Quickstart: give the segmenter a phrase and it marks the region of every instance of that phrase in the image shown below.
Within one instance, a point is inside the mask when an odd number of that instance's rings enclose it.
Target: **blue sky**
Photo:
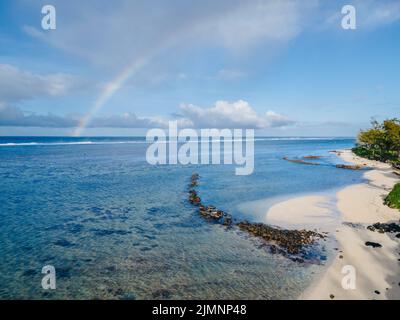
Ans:
[[[354,136],[360,128],[367,127],[372,116],[378,119],[399,116],[400,104],[399,76],[400,72],[400,1],[378,0],[340,1],[297,0],[269,1],[210,1],[95,1],[10,1],[0,2],[0,135],[131,135],[144,134],[148,128],[165,126],[168,120],[178,120],[181,127],[255,127],[258,135]],[[57,30],[41,29],[41,7],[50,3],[56,8]],[[344,30],[341,26],[343,4],[351,4],[356,8],[357,30]]]

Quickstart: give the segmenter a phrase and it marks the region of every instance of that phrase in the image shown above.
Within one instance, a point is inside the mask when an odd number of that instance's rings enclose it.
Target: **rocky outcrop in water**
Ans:
[[[327,237],[314,231],[302,230],[287,230],[274,227],[261,223],[253,223],[246,221],[235,222],[230,214],[216,208],[215,206],[203,204],[195,188],[198,186],[199,175],[195,172],[191,177],[189,188],[189,202],[199,208],[199,213],[201,217],[207,220],[219,223],[227,227],[235,226],[240,230],[262,240],[269,245],[270,253],[279,253],[288,257],[295,261],[303,262],[307,256],[304,249],[316,243],[318,239],[322,239]]]
[[[189,199],[188,199],[191,204],[199,207],[199,212],[202,217],[206,219],[221,223],[225,226],[231,226],[233,221],[231,215],[221,210],[218,210],[215,206],[209,205],[204,205],[201,203],[201,199],[198,194],[195,188],[198,186],[198,182],[199,176],[196,172],[191,177],[191,181],[189,185]]]
[[[285,160],[289,162],[301,164],[308,165],[320,165],[319,163],[313,162],[309,162],[299,159],[290,159],[287,157],[283,157],[283,160]]]
[[[201,200],[199,196],[198,196],[196,191],[194,190],[190,190],[189,193],[189,202],[194,205],[199,205],[201,204]]]
[[[360,170],[365,169],[365,167],[358,165],[350,165],[342,164],[338,164],[337,163],[336,168],[352,170]]]
[[[309,155],[308,156],[304,156],[303,159],[320,159],[324,156]]]
[[[312,166],[321,165],[327,165],[316,162],[312,162],[303,160],[304,159],[315,160],[323,158],[320,156],[308,155],[310,156],[304,156],[303,159],[291,159],[287,157],[283,157],[282,159],[289,162],[306,165],[314,165]],[[338,164],[334,165],[330,165],[340,169],[355,170],[369,170],[370,168],[364,165],[357,165],[341,164]],[[340,155],[340,152],[332,151],[329,152],[334,153]]]
[[[236,224],[240,229],[245,231],[270,243],[274,243],[278,245],[282,248],[286,250],[290,254],[299,254],[304,246],[313,244],[319,238],[324,238],[324,236],[318,233],[313,231],[303,230],[288,230],[275,228],[261,223],[251,223],[247,221],[243,221]]]

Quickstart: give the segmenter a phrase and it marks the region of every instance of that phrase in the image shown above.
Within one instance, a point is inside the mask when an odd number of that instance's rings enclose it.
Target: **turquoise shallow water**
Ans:
[[[281,139],[269,138],[257,139],[255,146],[255,172],[249,176],[235,176],[233,166],[181,166],[151,166],[145,161],[146,143],[142,138],[68,138],[2,137],[0,141],[0,298],[47,299],[151,299],[155,298],[178,299],[273,299],[296,298],[323,266],[299,264],[260,248],[256,241],[237,231],[228,231],[220,226],[203,221],[192,206],[187,203],[187,187],[191,173],[196,170],[201,176],[199,188],[203,201],[230,212],[234,217],[258,220],[257,215],[239,208],[243,202],[315,192],[330,192],[361,180],[361,172],[337,169],[332,165],[339,160],[327,151],[351,147],[355,141],[351,139]],[[47,292],[41,288],[41,267],[49,264],[55,266],[57,274],[57,290]],[[324,155],[321,166],[304,166],[282,160],[282,156],[299,157],[311,154]]]

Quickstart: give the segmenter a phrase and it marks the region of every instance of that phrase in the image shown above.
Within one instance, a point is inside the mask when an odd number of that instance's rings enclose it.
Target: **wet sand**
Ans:
[[[308,195],[294,198],[274,204],[268,211],[266,215],[266,223],[280,227],[292,229],[305,228],[312,229],[316,228],[325,231],[333,226],[336,221],[336,219],[332,212],[335,211],[334,204],[327,196],[319,195]]]

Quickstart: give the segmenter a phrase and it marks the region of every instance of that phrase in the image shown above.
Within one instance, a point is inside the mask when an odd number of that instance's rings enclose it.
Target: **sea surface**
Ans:
[[[199,192],[203,202],[214,205],[232,214],[235,218],[260,221],[261,217],[242,204],[265,199],[279,199],[315,193],[335,194],[339,188],[362,181],[362,172],[336,169],[333,165],[342,161],[328,151],[354,146],[354,139],[334,138],[255,138],[255,169],[253,174],[246,176],[235,176],[234,165],[148,165],[145,156],[148,145],[144,138],[96,137],[71,138],[57,137],[0,137],[0,299],[295,299],[325,266],[316,264],[302,264],[271,253],[250,237],[234,229],[228,230],[220,225],[204,221],[187,201],[188,184],[193,171],[200,174]],[[42,290],[42,268],[47,264],[56,268],[56,290]],[[308,155],[323,155],[319,166],[308,166],[284,161],[282,157],[299,158]],[[322,248],[329,259],[329,250]]]

